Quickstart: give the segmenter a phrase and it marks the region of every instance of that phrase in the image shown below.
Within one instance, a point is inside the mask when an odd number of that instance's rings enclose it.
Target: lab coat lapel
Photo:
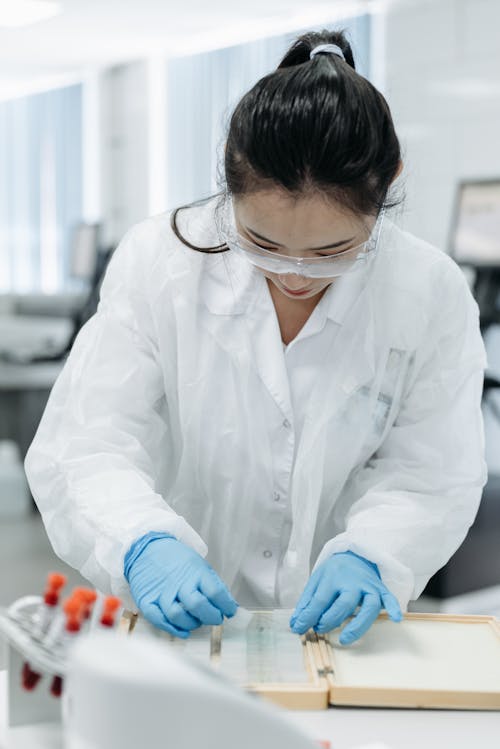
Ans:
[[[198,317],[199,321],[236,364],[247,372],[252,368],[265,385],[272,398],[286,418],[291,418],[291,399],[279,328],[273,304],[263,275],[247,261],[230,251],[198,256],[196,263],[199,276],[199,301],[205,311]],[[216,231],[214,215],[215,202],[211,201],[200,209],[195,220],[189,221],[189,211],[179,215],[179,224],[181,231],[195,242],[203,246],[214,246],[221,243]],[[191,263],[196,261],[191,254]]]
[[[373,379],[375,372],[375,354],[373,346],[373,323],[371,289],[368,283],[368,272],[342,276],[337,287],[333,286],[330,290],[328,316],[341,326],[329,349],[324,352],[323,364],[317,378],[317,384],[311,394],[304,427],[310,429],[326,420],[332,421],[343,407],[350,395],[366,383]],[[351,318],[356,320],[356,326],[350,324]]]
[[[260,278],[259,282],[260,290],[253,313],[249,320],[251,331],[252,346],[255,364],[260,377],[273,399],[284,416],[292,422],[293,419],[290,388],[279,324],[274,306],[265,277],[260,273]]]
[[[364,295],[369,274],[368,270],[339,278],[337,284],[330,289],[327,316],[342,326],[338,337],[345,340],[339,345],[337,340],[332,347],[325,351],[324,363],[317,377],[317,385],[311,393],[306,413],[304,430],[314,430],[326,415],[333,419],[342,408],[350,394],[372,378],[374,371],[374,356],[371,347],[373,322],[370,312],[369,294]],[[273,398],[287,418],[291,418],[292,412],[290,387],[277,316],[265,278],[259,273],[262,290],[258,296],[252,320],[253,330],[253,349],[256,363],[261,377]],[[351,311],[358,306],[365,307],[366,315],[364,327],[355,331],[345,324]],[[325,396],[328,397],[329,406],[325,411]],[[338,351],[351,352],[339,357]]]
[[[214,263],[203,282],[202,300],[210,314],[204,316],[204,323],[221,346],[240,366],[253,368],[266,387],[277,406],[286,418],[292,419],[290,390],[277,318],[264,276],[246,261],[230,251],[221,255],[219,263]]]

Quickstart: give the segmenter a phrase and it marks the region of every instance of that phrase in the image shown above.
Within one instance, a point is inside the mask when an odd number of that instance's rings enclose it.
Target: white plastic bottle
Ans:
[[[18,446],[13,440],[0,440],[0,517],[19,517],[29,514],[31,507],[30,492],[22,463]]]

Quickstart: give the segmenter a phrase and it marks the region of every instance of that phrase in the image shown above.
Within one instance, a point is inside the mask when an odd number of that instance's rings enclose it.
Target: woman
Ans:
[[[300,36],[275,71],[261,80],[241,99],[232,116],[225,150],[225,184],[221,195],[145,221],[128,232],[112,259],[103,285],[99,310],[80,333],[54,390],[26,462],[28,477],[56,553],[102,590],[117,593],[159,627],[183,638],[201,624],[218,624],[238,607],[296,607],[290,622],[294,632],[330,630],[356,614],[342,630],[341,643],[353,642],[369,628],[383,607],[394,621],[461,543],[475,515],[485,479],[480,401],[485,357],[478,326],[477,308],[460,271],[445,254],[395,227],[384,214],[391,205],[390,186],[401,170],[400,148],[385,98],[355,71],[350,47],[343,34],[326,31]]]

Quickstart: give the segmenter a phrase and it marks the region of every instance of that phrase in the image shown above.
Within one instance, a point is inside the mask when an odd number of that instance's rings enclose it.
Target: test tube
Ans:
[[[91,605],[83,596],[83,588],[76,588],[64,602],[61,610],[59,610],[47,633],[43,643],[48,650],[61,646],[67,639],[65,633],[72,631],[71,628],[78,625],[79,627],[76,631],[80,630],[82,622],[86,613],[87,607]],[[86,594],[85,597],[90,600],[90,596]]]
[[[74,589],[72,595],[80,599],[83,603],[83,622],[90,620],[91,615],[93,607],[97,598],[97,594],[96,591],[90,588],[79,587]]]
[[[43,637],[47,632],[55,616],[60,597],[61,590],[66,583],[67,579],[65,575],[58,573],[49,573],[47,578],[46,587],[44,593],[43,600],[38,610],[38,619],[33,631],[33,636],[37,638]]]
[[[85,616],[85,611],[87,603],[80,591],[73,591],[71,596],[63,603],[63,610],[65,617],[64,629],[59,634],[59,638],[55,641],[59,645],[65,647],[71,639],[79,633]],[[50,693],[57,698],[61,696],[63,689],[63,679],[60,675],[55,675],[52,680],[50,688]]]
[[[85,612],[85,602],[81,596],[72,594],[63,604],[63,609],[65,616],[65,623],[63,633],[65,640],[74,636],[80,631]]]
[[[63,680],[61,676],[57,675],[53,677],[51,684],[50,692],[53,696],[57,698],[61,697],[62,693],[63,685]]]
[[[38,609],[38,617],[35,623],[32,633],[33,637],[40,639],[46,634],[51,624],[55,617],[61,590],[65,584],[67,579],[65,575],[58,573],[49,573],[47,579],[43,599]],[[41,678],[41,674],[32,669],[28,661],[23,663],[21,678],[23,688],[28,691],[34,690]]]
[[[23,663],[21,675],[21,680],[22,686],[26,691],[30,691],[34,690],[41,678],[41,674],[33,670],[27,661]]]
[[[104,598],[102,610],[100,617],[100,625],[109,629],[115,625],[116,616],[118,609],[122,606],[122,601],[118,597],[112,596],[108,596]]]

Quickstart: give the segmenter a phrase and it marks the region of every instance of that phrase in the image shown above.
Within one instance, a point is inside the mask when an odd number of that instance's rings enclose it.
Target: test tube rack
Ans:
[[[10,609],[0,609],[0,634],[3,638],[6,646],[7,664],[7,726],[11,728],[39,723],[61,722],[61,700],[52,695],[49,688],[53,676],[64,676],[66,669],[66,661],[64,651],[56,645],[50,649],[33,634],[36,614],[43,600],[42,596],[27,596],[17,601]],[[34,691],[26,691],[22,687],[20,674],[27,661],[32,670],[41,674],[41,679]]]

